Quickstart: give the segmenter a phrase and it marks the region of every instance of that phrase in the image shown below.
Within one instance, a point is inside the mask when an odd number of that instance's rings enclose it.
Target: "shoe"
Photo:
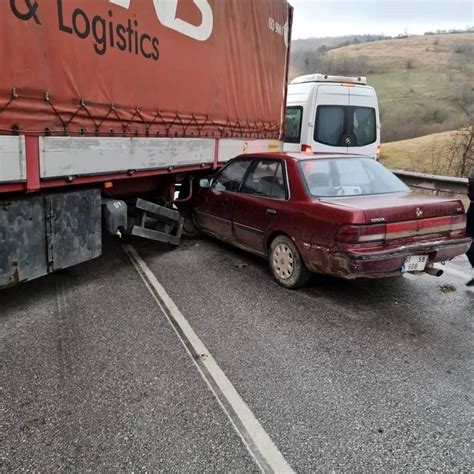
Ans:
[[[473,278],[468,282],[467,281],[466,286],[471,287],[473,287],[474,285],[474,278]]]

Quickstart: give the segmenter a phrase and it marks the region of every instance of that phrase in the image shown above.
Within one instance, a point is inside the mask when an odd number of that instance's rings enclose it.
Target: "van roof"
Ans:
[[[367,85],[367,78],[362,76],[358,77],[340,76],[335,76],[324,74],[315,73],[317,74],[312,74],[299,76],[293,79],[289,84],[298,84],[312,82],[321,82],[344,83]]]
[[[316,86],[323,87],[340,88],[340,94],[348,94],[347,89],[339,83],[326,83],[304,82],[302,83],[290,83],[287,92],[287,105],[297,105],[306,104]],[[351,95],[361,95],[375,98],[376,96],[375,90],[370,86],[364,85],[366,86],[354,87],[351,92]],[[337,93],[335,91],[330,94]],[[341,90],[345,88],[345,91]]]

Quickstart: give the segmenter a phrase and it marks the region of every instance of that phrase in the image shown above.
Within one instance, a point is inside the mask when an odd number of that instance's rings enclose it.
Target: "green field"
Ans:
[[[466,131],[449,131],[411,139],[388,143],[382,145],[381,162],[386,166],[393,169],[397,169],[450,176],[458,176],[460,173],[459,153],[458,144],[462,142],[465,143],[468,137]]]
[[[382,142],[397,141],[461,128],[469,124],[469,114],[474,115],[474,33],[459,33],[457,34],[426,35],[356,44],[331,50],[323,54],[313,51],[298,52],[293,55],[291,65],[291,73],[293,77],[300,74],[318,72],[331,74],[360,75],[367,76],[369,84],[375,87],[379,98],[382,126]]]

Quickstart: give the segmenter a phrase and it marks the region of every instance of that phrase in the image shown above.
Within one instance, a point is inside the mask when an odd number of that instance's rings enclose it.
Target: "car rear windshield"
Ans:
[[[307,191],[312,197],[327,197],[369,195],[403,192],[409,191],[408,187],[392,173],[372,158],[337,158],[327,159],[323,158],[301,161],[299,165]]]
[[[375,109],[370,107],[345,106],[341,105],[323,105],[317,107],[316,122],[314,133],[314,141],[331,146],[348,146],[355,147],[368,145],[376,141],[376,118]]]

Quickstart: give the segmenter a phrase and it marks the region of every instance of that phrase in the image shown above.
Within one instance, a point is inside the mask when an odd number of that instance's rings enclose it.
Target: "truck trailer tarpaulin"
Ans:
[[[100,256],[102,234],[137,236],[176,246],[183,232],[192,232],[192,226],[186,225],[196,179],[212,172],[239,154],[282,149],[283,128],[292,10],[286,0],[0,0],[0,10],[0,210],[0,288],[23,282]]]
[[[0,62],[3,66],[0,81],[0,134],[119,136],[184,136],[281,138],[282,121],[287,68],[281,66],[287,62],[290,7],[285,0],[7,0],[0,2]]]

